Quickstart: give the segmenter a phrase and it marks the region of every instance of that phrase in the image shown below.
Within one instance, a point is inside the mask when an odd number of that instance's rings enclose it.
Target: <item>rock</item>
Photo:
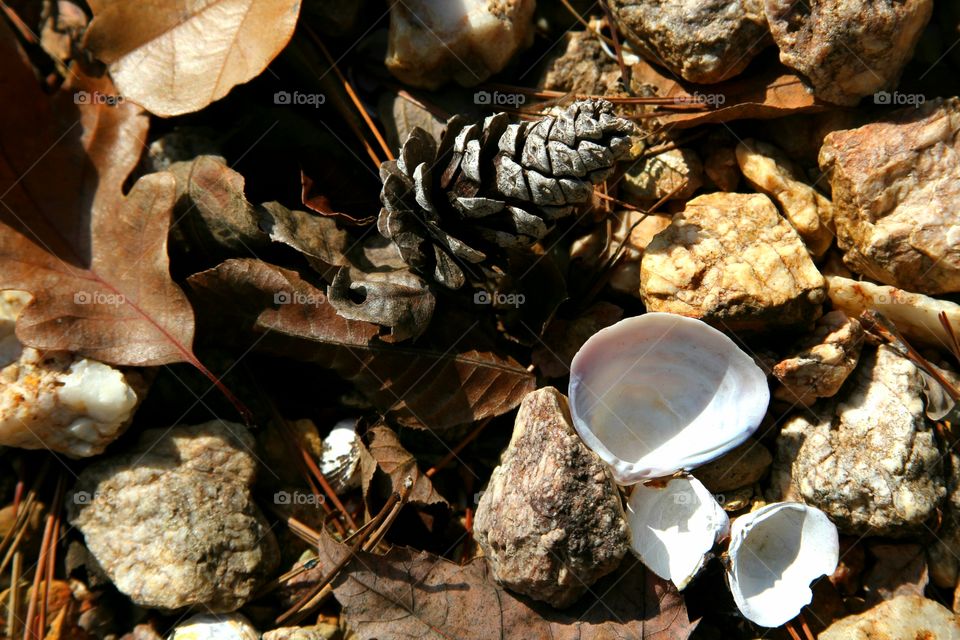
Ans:
[[[840,394],[833,399],[820,402],[811,410],[805,409],[786,420],[778,440],[771,484],[771,498],[799,499],[825,511],[842,532],[855,535],[902,537],[926,531],[924,523],[935,516],[946,492],[943,465],[932,425],[924,417],[923,380],[917,367],[885,345],[861,355],[860,364]]]
[[[628,532],[618,492],[607,469],[574,432],[566,397],[554,388],[548,387],[531,392],[524,399],[518,413],[512,438],[478,504],[473,533],[488,560],[497,580],[512,590],[560,608],[572,604],[598,579],[616,568],[629,547]]]
[[[740,73],[760,51],[771,43],[761,0],[666,0],[655,2],[647,0],[611,0],[610,7],[619,28],[634,48],[652,62],[663,66],[687,80],[698,83],[717,83]]]
[[[957,556],[957,549],[960,549],[960,455],[952,452],[949,459],[951,474],[949,480],[948,494],[943,508],[943,517],[941,527],[937,530],[935,538],[927,548],[930,576],[935,585],[944,589],[955,589],[960,581],[960,560]]]
[[[740,181],[741,175],[734,147],[723,146],[706,151],[704,162],[704,172],[711,182],[721,191],[731,192],[736,191]]]
[[[556,90],[583,95],[593,95],[616,96],[624,92],[620,80],[621,72],[616,60],[611,59],[604,50],[599,39],[592,31],[584,30],[567,32],[563,37],[565,48],[563,52],[551,61],[542,82],[536,86],[541,86],[546,90]]]
[[[819,635],[819,640],[954,640],[960,636],[960,627],[955,616],[945,607],[934,601],[922,597],[909,595],[898,597],[880,604],[860,614],[848,616],[835,622]]]
[[[176,627],[171,635],[169,640],[259,640],[260,634],[245,617],[239,614],[219,615],[200,614],[192,617]]]
[[[922,32],[932,13],[933,0],[815,0],[799,3],[794,0],[763,0],[769,28],[780,51],[780,60],[786,65],[805,75],[813,85],[817,97],[837,104],[851,106],[857,104],[860,98],[896,86],[902,69],[910,59]]]
[[[147,387],[144,377],[132,368],[124,372],[97,361],[76,356],[68,352],[42,351],[21,345],[14,332],[16,317],[30,299],[29,294],[13,291],[0,292],[0,415],[0,445],[30,449],[48,449],[75,458],[92,456],[100,453],[126,429]]]
[[[854,129],[833,132],[827,136],[820,154],[820,167],[830,172],[838,243],[845,252],[844,260],[851,269],[874,280],[917,293],[936,294],[960,291],[960,165],[960,99],[934,100],[919,107],[896,111],[888,119]]]
[[[340,630],[336,625],[325,623],[321,623],[310,627],[282,627],[263,633],[262,640],[330,640],[335,637],[339,637]]]
[[[656,236],[646,249],[641,264],[641,295],[648,310],[670,312],[723,324],[728,329],[766,329],[778,326],[811,323],[821,314],[821,305],[826,298],[826,285],[796,231],[781,217],[768,197],[760,194],[714,193],[691,199],[683,211],[675,215],[670,226]]]
[[[625,192],[634,199],[654,202],[662,199],[679,200],[689,199],[703,184],[703,166],[696,152],[689,149],[674,149],[641,159],[634,163],[624,176],[622,186]]]
[[[759,481],[766,472],[772,461],[772,456],[765,446],[755,440],[750,439],[721,457],[698,468],[694,469],[691,473],[712,493],[722,493],[750,486]]]
[[[909,340],[940,348],[951,343],[951,339],[937,317],[943,312],[955,330],[960,329],[960,305],[955,303],[905,291],[894,287],[855,280],[835,275],[827,275],[828,293],[833,307],[842,310],[852,317],[858,317],[865,310],[880,311]]]
[[[465,0],[461,2],[448,2],[444,0],[408,0],[391,5],[388,49],[385,63],[390,72],[404,83],[433,90],[452,79],[463,86],[474,86],[503,69],[517,51],[532,42],[533,34],[532,18],[536,0]]]
[[[232,611],[243,605],[279,561],[278,549],[270,527],[249,495],[256,467],[252,436],[241,425],[215,421],[195,426],[145,431],[131,452],[102,459],[81,472],[72,499],[68,501],[69,521],[83,532],[88,548],[119,590],[141,606],[170,610],[198,604],[213,612]]]
[[[779,206],[781,212],[799,234],[814,257],[821,257],[831,245],[834,235],[830,228],[833,223],[833,206],[828,199],[802,180],[800,170],[788,159],[784,153],[772,145],[748,138],[736,147],[736,159],[745,179],[754,189],[771,197]]]
[[[794,354],[775,365],[772,372],[782,385],[774,391],[774,397],[790,404],[798,403],[808,407],[819,398],[831,397],[835,395],[855,368],[859,359],[864,333],[859,321],[838,310],[826,314],[819,320],[813,333],[803,337],[789,351]]]

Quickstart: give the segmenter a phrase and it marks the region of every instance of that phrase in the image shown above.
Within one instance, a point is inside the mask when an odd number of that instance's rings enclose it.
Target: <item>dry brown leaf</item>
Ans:
[[[361,639],[388,638],[392,640],[425,639],[486,640],[496,638],[511,638],[563,640],[684,640],[692,634],[696,624],[689,621],[683,598],[670,584],[658,578],[633,557],[626,558],[620,568],[591,587],[590,592],[567,610],[557,611],[544,604],[520,598],[496,584],[484,559],[480,558],[461,566],[425,552],[396,547],[385,555],[357,552],[333,582],[334,595],[343,607],[343,615],[348,625]],[[348,547],[323,535],[319,551],[329,567],[350,552]]]
[[[366,273],[350,267],[341,267],[327,290],[328,300],[341,316],[348,319],[370,322],[390,328],[390,334],[382,336],[383,341],[396,342],[421,336],[430,324],[436,302],[434,294],[424,281],[409,270],[402,270]]]
[[[447,500],[436,491],[431,480],[419,470],[415,457],[404,448],[395,432],[387,426],[376,426],[367,430],[366,435],[369,442],[367,449],[375,464],[366,466],[363,470],[362,481],[365,495],[368,491],[377,467],[389,476],[393,493],[401,493],[404,489],[404,484],[409,476],[413,484],[408,497],[409,502],[422,505],[440,504],[448,505]]]
[[[0,130],[0,289],[27,290],[34,299],[18,318],[16,334],[23,343],[45,350],[67,350],[116,365],[155,365],[186,360],[203,369],[191,351],[194,330],[193,313],[186,296],[169,277],[167,239],[176,184],[170,173],[153,174],[140,179],[126,197],[121,187],[140,157],[149,124],[144,113],[132,103],[109,104],[115,93],[108,79],[94,79],[75,72],[72,85],[51,100],[39,90],[31,68],[14,61],[18,54],[12,34],[0,24],[0,53],[7,61],[0,70],[0,97],[7,108]]]
[[[258,336],[257,349],[332,368],[362,391],[379,410],[404,426],[441,429],[510,412],[535,385],[534,376],[512,358],[499,356],[483,343],[470,326],[459,326],[453,321],[430,330],[430,344],[390,345],[378,338],[380,327],[366,322],[349,320],[339,316],[319,289],[302,279],[298,273],[253,259],[232,259],[187,279],[202,304],[210,306],[209,318],[225,323],[227,328],[249,330]]]
[[[296,25],[301,0],[147,0],[139,2],[124,0],[95,0],[90,2],[95,17],[87,30],[84,44],[97,58],[106,63],[122,95],[160,116],[172,116],[196,111],[223,97],[235,86],[246,82],[260,74],[289,41]]]

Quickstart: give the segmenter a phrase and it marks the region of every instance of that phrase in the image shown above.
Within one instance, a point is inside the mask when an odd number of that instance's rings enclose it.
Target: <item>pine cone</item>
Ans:
[[[547,116],[537,121],[509,124],[505,112],[485,118],[482,124],[469,124],[459,115],[451,119],[438,145],[428,133],[416,127],[403,144],[398,160],[385,162],[380,166],[382,209],[377,223],[380,233],[395,242],[403,259],[412,269],[453,290],[463,286],[468,265],[482,263],[502,248],[523,248],[544,237],[556,222],[591,200],[592,186],[609,176],[618,160],[629,151],[633,123],[614,115],[611,103],[601,100],[576,101],[560,114]]]

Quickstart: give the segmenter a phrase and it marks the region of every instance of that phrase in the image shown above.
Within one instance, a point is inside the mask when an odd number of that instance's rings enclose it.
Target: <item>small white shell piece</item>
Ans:
[[[769,390],[764,372],[730,338],[701,321],[674,314],[654,312],[623,320],[592,335],[572,360],[569,394],[573,423],[582,440],[610,467],[617,482],[624,485],[671,475],[680,469],[692,469],[718,457],[745,441],[758,427],[769,404]]]
[[[662,578],[670,580],[682,591],[697,574],[708,560],[708,554],[718,540],[729,531],[729,518],[722,508],[699,480],[692,478],[673,478],[664,486],[635,485],[627,503],[627,518],[631,534],[631,547],[642,563]]]
[[[360,471],[359,467],[361,442],[355,431],[356,419],[345,419],[338,422],[323,441],[323,453],[320,465],[321,472],[331,483],[336,492],[352,489],[360,486]]]
[[[810,584],[815,578],[835,572],[839,559],[839,546],[837,529],[824,513],[813,507],[799,503],[782,502],[768,505],[736,519],[732,525],[729,552],[728,583],[737,605],[743,615],[752,622],[765,627],[777,627],[794,618],[812,599]]]

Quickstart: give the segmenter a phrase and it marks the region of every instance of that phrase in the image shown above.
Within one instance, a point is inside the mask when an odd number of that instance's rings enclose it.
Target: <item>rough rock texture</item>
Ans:
[[[721,493],[752,485],[760,480],[766,472],[772,461],[772,456],[765,446],[755,440],[750,439],[719,458],[696,469],[691,472],[711,493]]]
[[[14,333],[16,317],[30,299],[29,294],[13,291],[0,292],[0,415],[0,445],[31,449],[47,449],[76,458],[99,454],[125,430],[147,387],[144,377],[133,369],[123,372],[100,362],[76,356],[68,352],[43,352],[21,345]]]
[[[960,580],[960,558],[956,557],[960,546],[960,455],[953,453],[949,456],[950,472],[948,494],[942,509],[943,514],[941,526],[937,529],[932,543],[927,547],[930,576],[932,580],[939,588],[954,589]]]
[[[887,120],[829,134],[820,153],[820,167],[830,172],[838,243],[845,252],[844,260],[851,269],[874,280],[914,292],[933,294],[960,291],[960,179],[960,98],[933,100],[916,109],[911,108],[894,112]]]
[[[620,80],[621,72],[618,63],[609,57],[603,49],[601,42],[591,31],[579,30],[564,34],[565,48],[563,52],[551,61],[541,83],[537,85],[549,90],[559,90],[581,95],[594,95],[615,96],[624,92]]]
[[[778,204],[783,215],[799,233],[813,256],[818,257],[824,254],[832,243],[834,234],[830,229],[833,223],[833,206],[828,199],[802,180],[800,170],[786,156],[782,151],[772,145],[748,138],[736,147],[737,162],[747,182],[757,190],[769,196]]]
[[[322,623],[309,627],[282,627],[263,633],[262,640],[329,640],[335,637],[340,637],[340,629],[335,625],[326,623]]]
[[[666,198],[673,200],[687,200],[703,185],[703,166],[696,152],[689,149],[673,149],[640,160],[633,164],[624,176],[622,186],[625,192],[637,200],[656,201]]]
[[[213,612],[231,611],[243,605],[258,585],[278,564],[278,549],[270,527],[249,495],[257,461],[251,452],[254,440],[242,425],[214,421],[196,426],[145,431],[133,451],[96,462],[81,473],[72,498],[68,499],[69,520],[83,532],[88,547],[119,590],[141,606],[172,609],[198,604]]]
[[[685,209],[674,217],[670,226],[656,236],[646,249],[641,264],[641,293],[648,310],[670,312],[723,324],[728,328],[766,329],[775,326],[809,323],[821,314],[820,306],[826,298],[826,285],[796,231],[781,217],[768,197],[761,194],[714,193],[698,197],[688,202]]]
[[[863,330],[858,320],[849,317],[842,311],[837,310],[826,314],[819,320],[813,333],[805,336],[789,350],[794,354],[775,365],[772,372],[782,385],[774,391],[775,398],[791,404],[796,403],[809,406],[819,398],[832,397],[837,393],[857,364],[863,341]]]
[[[955,640],[960,637],[960,624],[950,610],[936,602],[919,596],[908,595],[898,597],[882,603],[863,613],[843,618],[834,623],[819,635],[819,640]]]
[[[171,635],[169,640],[259,640],[260,634],[244,616],[237,614],[218,616],[206,614],[199,614],[188,619],[176,627]]]
[[[943,465],[932,426],[924,417],[923,378],[914,365],[885,345],[862,354],[858,368],[839,396],[799,412],[785,422],[779,438],[771,485],[771,499],[798,499],[822,509],[844,534],[901,537],[925,531],[924,522],[934,517],[946,493]]]
[[[758,52],[771,43],[761,0],[665,0],[654,2],[646,0],[611,0],[610,5],[619,28],[634,47],[651,61],[666,67],[689,81],[700,83],[716,83],[740,73]]]
[[[391,5],[386,67],[402,82],[419,87],[434,89],[451,80],[465,86],[474,86],[503,69],[518,50],[531,42],[533,37],[532,19],[536,0],[464,0],[456,2],[438,2],[434,0],[405,0]]]
[[[781,62],[809,77],[818,98],[842,105],[855,105],[861,97],[895,86],[903,68],[913,55],[913,50],[932,13],[933,0],[770,0],[763,1],[770,30],[779,49]]]
[[[527,394],[521,405],[510,443],[479,502],[474,525],[474,534],[499,581],[510,589],[558,607],[569,606],[598,579],[616,568],[629,547],[627,528],[618,493],[607,469],[581,441],[574,431],[566,398],[554,388],[546,387]]]

